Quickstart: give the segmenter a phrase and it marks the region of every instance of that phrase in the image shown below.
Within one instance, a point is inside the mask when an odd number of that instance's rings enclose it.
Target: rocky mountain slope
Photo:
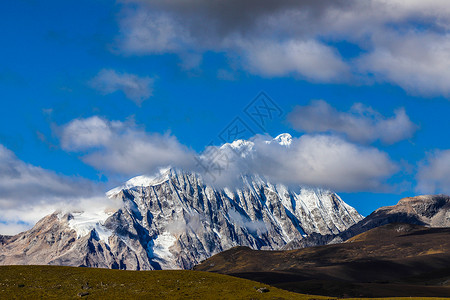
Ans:
[[[339,243],[349,239],[359,234],[380,226],[391,223],[403,223],[421,225],[429,227],[450,227],[450,197],[446,195],[421,195],[421,196],[402,198],[396,205],[383,207],[376,210],[368,216],[358,223],[338,234],[321,235],[313,234],[307,238],[293,240],[282,248],[286,250],[302,248],[317,245],[324,245],[332,243]]]
[[[11,237],[12,236],[6,236],[0,235],[0,245],[2,245],[6,244]]]
[[[135,270],[160,269],[188,269],[203,260],[215,254],[238,245],[270,250],[279,249],[294,240],[300,240],[312,234],[329,235],[339,234],[362,219],[360,214],[341,200],[339,196],[331,191],[299,187],[292,189],[280,184],[273,184],[258,175],[237,175],[240,184],[234,188],[218,188],[208,184],[197,173],[168,168],[153,176],[140,176],[132,179],[122,186],[108,192],[108,197],[122,203],[122,207],[116,211],[92,213],[83,212],[55,213],[39,221],[33,229],[8,239],[0,249],[0,264],[45,264],[130,269]],[[246,156],[251,149],[251,141],[237,141],[223,146],[224,151],[238,147],[245,147],[246,152],[240,151]],[[287,147],[290,140],[284,135],[273,140]]]
[[[421,225],[432,227],[450,227],[450,197],[446,195],[421,195],[421,196],[402,198],[396,205],[379,208],[362,221],[361,223],[354,227],[355,228],[363,227],[363,231],[389,223],[393,223],[398,222]]]

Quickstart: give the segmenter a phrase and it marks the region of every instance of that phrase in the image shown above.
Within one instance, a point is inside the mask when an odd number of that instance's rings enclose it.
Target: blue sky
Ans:
[[[331,168],[340,169],[311,175],[316,180],[298,183],[325,185],[336,190],[344,200],[365,215],[381,206],[395,204],[401,197],[427,193],[447,193],[450,180],[450,142],[448,138],[448,116],[450,112],[450,17],[450,6],[442,1],[368,1],[365,5],[351,0],[344,4],[338,1],[248,1],[244,4],[239,1],[49,1],[17,0],[0,3],[0,22],[2,45],[0,49],[0,86],[3,108],[0,112],[0,186],[3,190],[0,194],[0,231],[10,233],[24,228],[65,200],[102,192],[133,176],[154,171],[161,164],[183,164],[184,155],[202,152],[211,141],[218,145],[219,135],[236,117],[241,117],[254,133],[274,136],[287,131],[298,141],[298,151],[308,151],[328,162],[317,166],[310,160],[312,169]],[[281,115],[269,120],[262,130],[245,115],[244,109],[263,90],[282,111]],[[325,149],[319,153],[303,144],[309,140],[320,146],[341,144],[343,153]],[[137,156],[122,143],[129,143],[130,149],[148,149],[148,161]],[[303,172],[304,161],[297,161],[285,172]],[[121,157],[127,166],[116,164]],[[373,159],[377,166],[364,165]],[[353,157],[356,164],[344,164]],[[13,192],[18,188],[24,190],[23,194]],[[253,134],[247,132],[243,137],[250,138]]]

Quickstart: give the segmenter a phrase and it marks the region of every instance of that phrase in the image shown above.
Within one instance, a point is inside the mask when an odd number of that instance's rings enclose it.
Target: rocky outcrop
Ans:
[[[0,245],[5,245],[11,238],[11,236],[8,236],[0,235]]]

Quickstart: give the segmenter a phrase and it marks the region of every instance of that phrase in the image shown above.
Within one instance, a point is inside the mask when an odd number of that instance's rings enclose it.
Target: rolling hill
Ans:
[[[244,247],[237,247],[214,256],[194,268],[198,270],[226,274],[258,281],[296,292],[318,294],[337,297],[353,296],[376,297],[409,296],[429,296],[450,297],[450,228],[428,228],[418,225],[399,223],[393,223],[376,228],[356,236],[344,243],[286,251],[257,251]]]

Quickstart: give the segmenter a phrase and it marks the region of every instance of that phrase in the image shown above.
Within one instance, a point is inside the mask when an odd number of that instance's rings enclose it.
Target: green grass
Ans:
[[[252,281],[214,273],[195,271],[127,271],[87,268],[62,267],[50,266],[0,266],[0,299],[78,298],[89,299],[144,299],[278,299],[337,299],[332,297],[309,296],[290,292]],[[269,291],[265,293],[261,293],[256,290],[265,286]]]
[[[327,299],[327,297],[311,297],[286,291],[256,282],[218,274],[196,271],[126,271],[102,269],[47,266],[0,266],[0,299],[49,298],[78,298],[82,295],[87,294],[81,298],[110,298],[185,299],[308,299],[312,298],[321,299]],[[262,287],[267,287],[270,291],[262,294],[256,290]]]

